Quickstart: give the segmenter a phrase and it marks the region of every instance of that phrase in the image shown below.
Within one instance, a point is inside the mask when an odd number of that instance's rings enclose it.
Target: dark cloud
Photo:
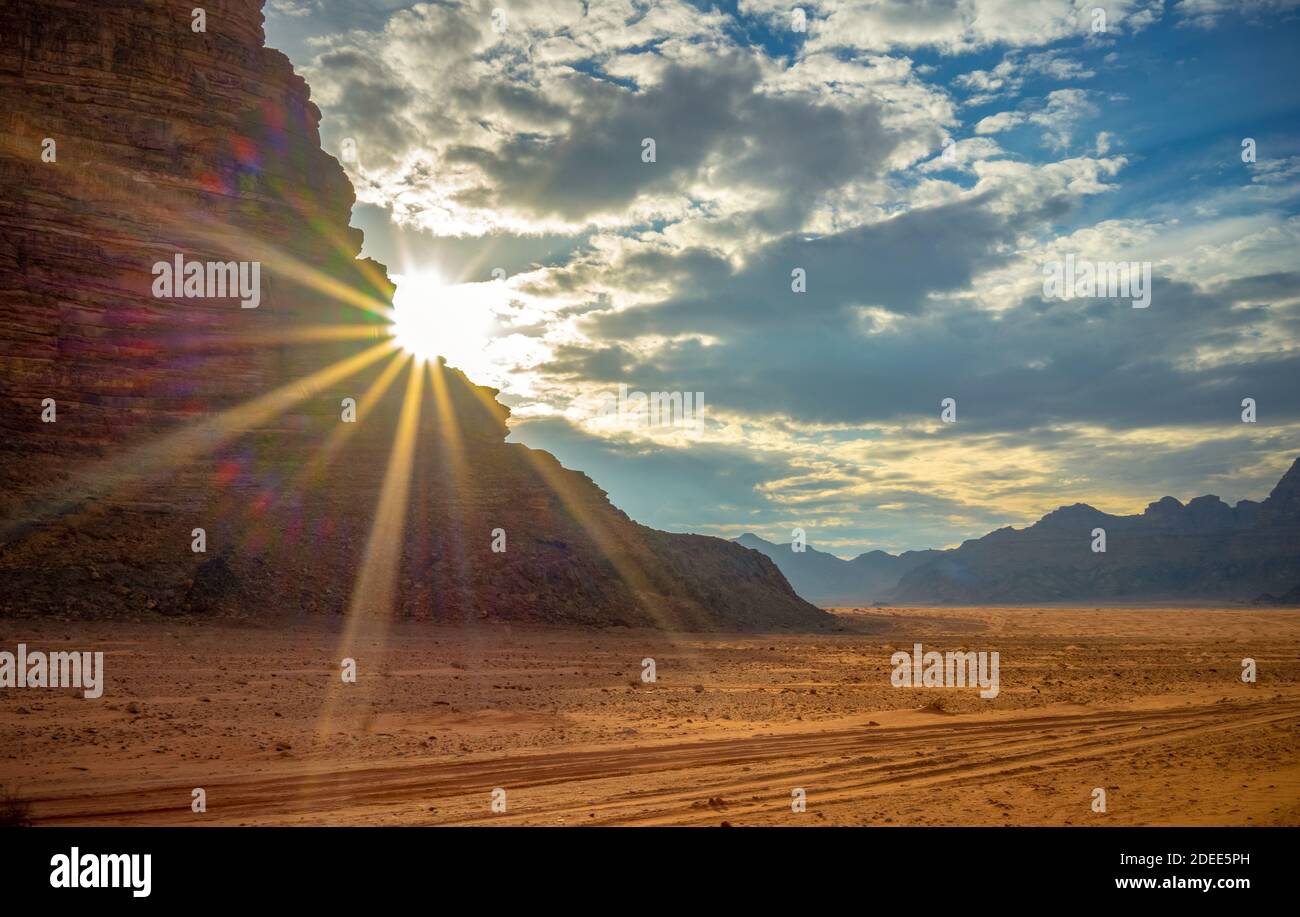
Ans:
[[[628,352],[617,344],[594,348],[571,346],[558,346],[553,357],[544,368],[549,375],[610,382],[625,380],[630,372],[635,373],[636,359]]]
[[[581,100],[560,137],[517,134],[496,149],[458,145],[447,149],[448,162],[476,164],[488,179],[500,205],[526,209],[541,217],[553,216],[575,221],[628,206],[640,192],[676,193],[725,137],[742,135],[740,109],[759,77],[756,63],[734,57],[709,68],[670,67],[660,85],[639,93],[575,71],[569,78],[570,88]],[[642,162],[642,139],[655,139],[657,162]]]
[[[1235,279],[1216,288],[1216,292],[1223,296],[1226,300],[1237,303],[1256,302],[1267,302],[1300,298],[1300,272],[1276,272],[1249,277]]]
[[[911,211],[889,220],[822,237],[785,236],[752,254],[736,274],[720,275],[718,258],[705,261],[707,270],[682,283],[680,295],[667,302],[594,316],[590,327],[599,337],[624,337],[646,334],[698,332],[711,334],[750,333],[759,327],[770,333],[788,325],[802,330],[814,325],[843,329],[850,306],[874,306],[901,313],[915,312],[929,294],[966,287],[976,270],[996,262],[998,244],[1007,241],[1011,223],[987,208],[985,200],[973,198],[954,204]],[[792,292],[792,271],[800,267],[806,272],[807,293]],[[681,255],[699,263],[697,252]],[[671,274],[680,271],[683,265],[674,262]],[[665,265],[677,259],[660,256]]]
[[[869,101],[843,107],[812,102],[806,97],[769,96],[754,92],[762,74],[754,58],[731,53],[697,66],[669,65],[653,87],[637,90],[576,71],[567,76],[565,89],[579,100],[559,133],[516,133],[496,147],[455,143],[446,152],[448,164],[471,164],[481,169],[498,206],[527,210],[537,216],[579,221],[626,208],[641,195],[678,197],[692,182],[706,178],[717,187],[763,188],[776,200],[760,217],[769,226],[786,226],[806,213],[820,195],[851,180],[879,173],[885,159],[898,143],[902,132],[883,129],[878,104]],[[554,105],[529,88],[493,96],[514,116],[530,123],[551,124],[559,117]],[[655,140],[656,162],[642,161],[642,143],[647,137]]]
[[[1300,376],[1300,353],[1258,347],[1259,328],[1271,315],[1267,308],[1234,306],[1236,296],[1278,283],[1276,278],[1249,278],[1231,287],[1236,293],[1208,292],[1158,275],[1153,278],[1153,301],[1149,309],[1133,309],[1126,299],[1051,301],[1033,297],[997,313],[962,302],[936,301],[919,308],[919,294],[927,285],[950,280],[915,277],[914,311],[875,334],[843,307],[819,317],[814,296],[767,292],[729,302],[728,289],[713,288],[694,299],[601,316],[596,326],[605,342],[590,351],[567,347],[546,370],[612,383],[623,381],[643,390],[704,391],[712,407],[750,415],[782,415],[820,423],[892,423],[937,417],[941,398],[957,398],[959,422],[952,435],[1041,429],[1055,424],[1087,423],[1116,430],[1191,425],[1229,427],[1240,422],[1240,399],[1253,396],[1272,423],[1300,421],[1294,383]],[[726,335],[707,345],[691,339],[672,341],[643,359],[612,341],[621,335],[671,328]],[[827,270],[833,292],[822,301],[846,305],[854,283]],[[846,261],[845,273],[866,283],[861,268]],[[1259,349],[1258,353],[1238,353],[1233,348]],[[810,291],[820,275],[810,272]]]

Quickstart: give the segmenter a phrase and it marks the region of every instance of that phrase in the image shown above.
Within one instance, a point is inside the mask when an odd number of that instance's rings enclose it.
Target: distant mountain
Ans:
[[[863,605],[878,601],[914,604],[1006,604],[1168,601],[1293,602],[1300,583],[1300,463],[1298,459],[1263,502],[1244,500],[1231,507],[1214,495],[1197,497],[1186,504],[1167,496],[1150,504],[1141,515],[1113,516],[1082,503],[1061,507],[1024,529],[1002,528],[950,550],[907,552],[897,557],[875,550],[848,562],[810,548],[801,554],[748,534],[736,541],[771,557],[800,596],[819,605]],[[1105,529],[1106,552],[1093,552],[1093,530]]]
[[[795,552],[790,545],[778,545],[747,532],[735,540],[738,544],[759,551],[774,561],[799,596],[822,607],[868,604],[885,597],[894,589],[903,575],[941,553],[937,551],[914,551],[895,556],[879,550],[867,552],[849,561],[807,546],[803,552]]]
[[[1057,509],[1026,529],[1004,528],[945,552],[903,575],[891,597],[896,602],[961,604],[1185,600],[1249,601],[1263,594],[1287,594],[1300,582],[1300,460],[1296,461],[1264,502],[1244,500],[1231,507],[1213,495],[1197,497],[1185,505],[1168,496],[1150,504],[1141,515],[1114,516],[1081,503]],[[1091,532],[1097,527],[1106,530],[1106,552],[1093,553]]]
[[[1270,594],[1264,594],[1256,598],[1252,604],[1270,606],[1268,605],[1285,606],[1300,606],[1300,584],[1298,584],[1286,593],[1280,596],[1274,596]]]

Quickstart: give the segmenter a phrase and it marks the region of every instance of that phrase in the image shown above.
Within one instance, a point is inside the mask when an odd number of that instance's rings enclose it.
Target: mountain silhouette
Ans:
[[[769,556],[782,569],[798,594],[820,605],[861,605],[879,601],[914,604],[955,604],[1106,603],[1171,601],[1284,603],[1295,600],[1300,582],[1300,460],[1296,460],[1263,502],[1243,500],[1231,507],[1215,495],[1198,496],[1185,504],[1167,495],[1136,515],[1112,515],[1082,503],[1060,507],[1026,528],[1005,527],[949,550],[908,552],[896,557],[876,550],[847,561],[810,549],[800,554],[747,534],[737,541]],[[1105,552],[1093,550],[1096,528],[1105,531]]]
[[[906,552],[897,556],[878,550],[866,552],[849,561],[807,546],[803,552],[795,552],[791,546],[772,543],[749,532],[736,539],[737,543],[762,553],[773,560],[785,575],[797,594],[811,602],[827,607],[866,604],[889,596],[903,575],[943,552],[931,550]]]

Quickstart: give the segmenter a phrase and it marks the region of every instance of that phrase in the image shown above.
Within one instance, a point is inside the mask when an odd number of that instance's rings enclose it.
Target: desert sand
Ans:
[[[73,688],[0,691],[0,784],[29,802],[34,823],[79,825],[1300,825],[1300,612],[1286,610],[949,608],[839,610],[842,631],[816,635],[676,635],[618,628],[594,631],[487,623],[461,627],[398,623],[348,635],[341,621],[308,618],[291,624],[0,621],[0,649],[104,651],[104,697],[88,700]],[[982,700],[975,689],[891,687],[889,655],[918,641],[935,650],[997,650],[1001,660],[1001,693]],[[1257,660],[1258,683],[1240,680],[1244,657]],[[339,677],[344,656],[358,663],[355,685]],[[1106,789],[1106,812],[1092,811],[1095,787]],[[655,683],[641,680],[644,658],[655,660]],[[206,793],[206,812],[191,811],[195,788]],[[493,790],[505,789],[505,812],[493,811]],[[806,796],[806,811],[791,810],[797,788]]]

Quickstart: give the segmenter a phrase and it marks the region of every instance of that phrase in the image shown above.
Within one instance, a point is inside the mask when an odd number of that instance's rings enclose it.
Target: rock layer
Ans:
[[[156,0],[18,3],[0,2],[0,93],[4,98],[0,178],[7,204],[0,219],[0,613],[73,615],[357,613],[448,620],[496,618],[707,629],[823,626],[828,617],[795,595],[775,565],[762,555],[719,539],[657,532],[630,521],[586,476],[562,468],[551,455],[504,442],[509,411],[487,390],[442,364],[420,365],[392,349],[385,322],[393,290],[382,265],[360,258],[361,234],[348,226],[354,194],[340,165],[319,147],[319,112],[285,56],[264,46],[260,2],[206,2],[206,32],[191,30],[191,4]],[[188,261],[260,263],[261,304],[247,310],[232,296],[157,297],[152,266],[180,255]],[[345,398],[357,400],[358,423],[342,422]],[[505,552],[492,551],[495,531],[504,532]],[[193,551],[201,528],[205,551]]]

